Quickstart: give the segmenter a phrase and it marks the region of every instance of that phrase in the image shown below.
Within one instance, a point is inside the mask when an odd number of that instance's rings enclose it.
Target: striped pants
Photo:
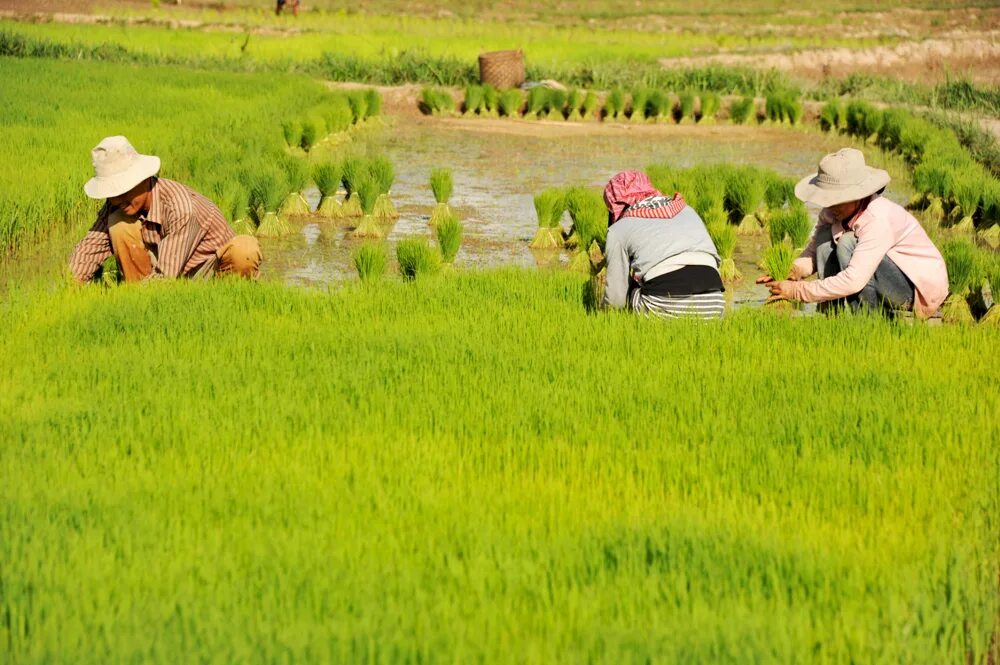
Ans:
[[[719,291],[683,296],[656,296],[643,293],[639,287],[630,292],[630,308],[639,313],[655,315],[664,318],[691,318],[706,319],[721,318],[724,312],[725,302],[723,292]]]

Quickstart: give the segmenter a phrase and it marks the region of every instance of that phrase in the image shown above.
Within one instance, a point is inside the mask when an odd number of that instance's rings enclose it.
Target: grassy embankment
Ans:
[[[995,328],[909,326],[862,318],[796,320],[749,311],[710,325],[586,315],[580,305],[581,277],[565,274],[500,272],[354,287],[327,294],[258,283],[177,284],[16,294],[0,311],[0,505],[0,659],[13,662],[340,661],[350,660],[678,662],[985,662],[998,611],[998,408]]]

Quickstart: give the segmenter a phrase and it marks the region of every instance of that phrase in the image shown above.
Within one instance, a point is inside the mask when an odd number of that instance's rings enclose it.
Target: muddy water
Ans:
[[[451,204],[465,222],[465,238],[455,264],[467,268],[507,265],[557,267],[569,261],[566,254],[534,253],[527,247],[537,228],[531,195],[544,187],[578,185],[600,187],[616,172],[664,162],[683,167],[715,162],[750,163],[772,168],[788,177],[798,176],[812,170],[821,155],[840,147],[840,140],[819,133],[784,129],[729,127],[631,127],[627,125],[576,129],[569,123],[520,123],[477,120],[443,121],[420,120],[381,130],[356,143],[353,150],[387,154],[395,165],[396,179],[391,196],[401,215],[388,236],[390,256],[399,237],[433,235],[427,223],[434,202],[428,183],[430,169],[443,166],[453,169],[454,189]],[[351,222],[322,221],[308,217],[292,221],[296,234],[280,241],[264,241],[265,276],[297,285],[323,284],[355,276],[349,253],[359,242],[350,237]],[[741,237],[735,258],[746,279],[729,290],[736,304],[761,303],[767,294],[752,281],[759,272],[755,265],[765,243],[764,237]],[[318,192],[313,190],[306,193],[314,209],[318,202]],[[902,201],[906,192],[888,194]]]

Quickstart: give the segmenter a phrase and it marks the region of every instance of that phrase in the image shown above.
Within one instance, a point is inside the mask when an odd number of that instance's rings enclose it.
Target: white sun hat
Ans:
[[[884,188],[890,181],[890,176],[886,171],[866,166],[862,151],[852,148],[844,148],[834,153],[828,154],[820,161],[817,173],[806,177],[797,183],[795,190],[795,196],[804,202],[826,207],[865,198]]]
[[[145,179],[154,175],[160,170],[160,161],[159,157],[139,154],[124,136],[112,136],[102,140],[91,152],[95,176],[84,185],[84,190],[88,197],[95,199],[106,199],[126,193]]]

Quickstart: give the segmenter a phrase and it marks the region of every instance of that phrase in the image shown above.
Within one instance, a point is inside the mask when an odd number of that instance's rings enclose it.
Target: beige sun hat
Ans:
[[[160,159],[155,156],[139,154],[125,136],[112,136],[102,140],[91,152],[95,176],[84,185],[84,190],[88,197],[95,199],[107,199],[127,192],[145,179],[154,175],[160,170]]]
[[[819,163],[818,172],[799,181],[795,188],[795,196],[804,202],[826,207],[865,198],[884,188],[890,181],[890,176],[886,171],[866,166],[862,151],[852,148],[844,148],[836,152],[826,155]]]

